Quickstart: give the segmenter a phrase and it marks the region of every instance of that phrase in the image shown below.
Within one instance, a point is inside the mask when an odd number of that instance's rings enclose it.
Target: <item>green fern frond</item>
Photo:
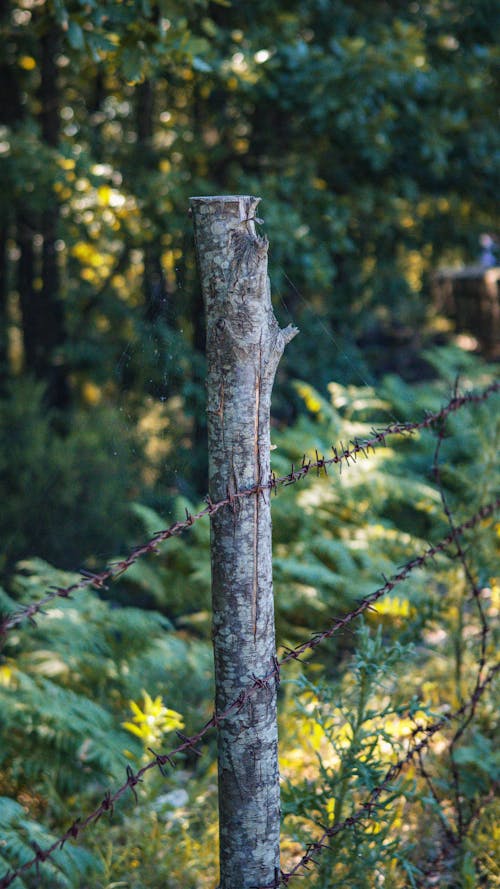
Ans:
[[[43,849],[49,847],[57,838],[38,822],[28,817],[25,807],[6,797],[0,797],[0,825],[2,832],[2,863],[6,871],[13,870],[34,858],[35,845]],[[83,887],[85,879],[91,873],[97,874],[102,869],[99,860],[84,847],[75,845],[68,841],[63,848],[56,851],[47,862],[39,863],[38,868],[34,867],[11,885],[29,888],[44,885],[57,887],[61,889],[77,889]]]

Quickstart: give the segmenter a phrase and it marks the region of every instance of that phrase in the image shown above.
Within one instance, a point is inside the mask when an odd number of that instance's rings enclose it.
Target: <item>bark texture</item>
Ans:
[[[209,491],[213,501],[268,480],[270,472],[270,402],[275,373],[285,345],[298,332],[292,325],[281,331],[272,311],[267,265],[268,241],[256,235],[253,218],[260,199],[248,196],[198,197],[190,199],[206,315],[208,378]],[[270,493],[240,499],[212,517],[212,572],[213,628],[217,712],[222,712],[252,681],[272,668],[275,649],[271,535]],[[221,889],[255,889],[274,885],[279,874],[279,830],[280,824],[276,690],[272,682],[247,701],[241,710],[219,726],[218,743]]]

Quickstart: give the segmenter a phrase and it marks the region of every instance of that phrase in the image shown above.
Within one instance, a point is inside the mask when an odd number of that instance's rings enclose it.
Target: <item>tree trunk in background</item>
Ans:
[[[8,375],[8,313],[7,309],[8,293],[8,265],[7,250],[8,228],[7,223],[0,224],[0,387]]]
[[[144,244],[144,262],[143,289],[145,304],[145,316],[147,320],[153,323],[165,315],[167,296],[164,275],[161,262],[161,254],[162,250],[159,236],[157,231],[153,229],[151,241]],[[147,79],[137,87],[136,96],[137,159],[138,168],[143,171],[143,175],[147,175],[156,168],[157,159],[153,144],[154,128],[154,107],[155,103],[154,84],[151,79]]]
[[[59,408],[67,408],[69,403],[69,392],[66,367],[63,359],[62,350],[66,339],[63,306],[60,296],[60,276],[56,250],[57,233],[59,217],[59,205],[53,192],[47,198],[46,205],[41,215],[40,228],[42,239],[41,271],[42,287],[37,297],[38,307],[37,317],[39,342],[38,347],[39,374],[47,379],[47,397],[50,404]],[[54,149],[58,148],[60,132],[60,96],[56,59],[59,48],[59,32],[55,22],[46,22],[46,28],[41,38],[40,81],[39,97],[41,102],[40,119],[42,138],[47,145]]]
[[[87,104],[91,126],[91,135],[90,133],[92,156],[97,161],[101,161],[103,153],[103,144],[102,125],[105,119],[103,108],[105,99],[107,95],[103,73],[101,67],[97,67],[93,84]]]
[[[250,196],[191,198],[197,253],[207,320],[209,483],[210,496],[215,501],[270,478],[270,402],[275,373],[285,345],[297,332],[293,325],[281,331],[272,311],[267,266],[267,240],[256,236],[253,218],[259,199]],[[212,583],[216,700],[216,712],[220,713],[259,677],[272,670],[275,648],[270,499],[270,490],[239,500],[212,516]],[[279,876],[279,833],[280,823],[276,686],[271,681],[219,726],[218,737],[220,844],[220,889],[255,889],[276,884]]]
[[[39,314],[38,310],[39,296],[35,291],[34,284],[36,275],[35,266],[34,232],[29,223],[29,215],[26,219],[22,209],[19,209],[17,220],[17,240],[20,252],[17,275],[17,284],[19,292],[23,332],[24,360],[26,370],[36,376],[41,377],[38,356],[39,326]]]
[[[63,305],[60,296],[60,278],[56,252],[57,231],[59,218],[59,207],[54,193],[49,182],[43,195],[44,209],[41,213],[35,210],[26,202],[19,204],[17,211],[17,239],[20,251],[17,278],[22,318],[25,368],[46,383],[46,398],[49,405],[64,409],[69,406],[69,391],[66,368],[63,357],[63,348],[66,340]],[[55,22],[46,18],[40,40],[40,84],[38,94],[40,105],[39,120],[42,140],[51,148],[56,149],[59,143],[59,107],[60,101],[56,60],[59,44],[59,34]],[[35,249],[35,236],[41,234],[41,251],[39,255]],[[36,278],[42,280],[39,287]]]
[[[9,292],[9,275],[10,271],[7,247],[10,225],[13,216],[11,203],[7,201],[6,205],[2,205],[0,212],[1,217],[0,230],[0,382],[5,381],[9,374],[8,357],[8,338],[9,316],[8,308]],[[10,51],[4,51],[3,56],[0,60],[0,82],[2,89],[2,97],[0,105],[0,124],[12,127],[22,119],[23,111],[20,92],[18,58],[14,48],[10,46]],[[11,10],[10,3],[5,0],[0,0],[0,27],[8,29]]]

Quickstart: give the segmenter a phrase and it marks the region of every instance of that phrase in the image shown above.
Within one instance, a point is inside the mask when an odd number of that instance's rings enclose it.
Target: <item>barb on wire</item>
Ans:
[[[107,790],[99,805],[85,818],[77,818],[60,838],[54,841],[51,846],[39,852],[14,871],[10,871],[0,879],[0,889],[7,889],[16,878],[64,846],[65,842],[71,838],[77,839],[80,833],[108,812],[112,813],[114,804],[130,789],[137,800],[135,788],[146,773],[157,767],[162,773],[165,765],[175,766],[175,758],[189,749],[199,755],[198,744],[208,732],[230,717],[234,713],[240,712],[250,697],[267,689],[271,680],[279,682],[282,666],[293,660],[300,660],[300,655],[309,649],[313,650],[371,607],[373,603],[392,590],[415,570],[422,567],[439,553],[443,552],[455,539],[455,535],[461,535],[492,515],[500,506],[500,497],[495,501],[484,506],[441,540],[430,546],[420,555],[413,558],[395,574],[385,580],[384,584],[359,602],[355,608],[342,617],[333,617],[331,626],[322,632],[314,633],[311,637],[292,649],[286,649],[281,659],[273,658],[272,667],[262,677],[252,676],[251,682],[222,712],[214,713],[196,733],[190,736],[177,732],[182,742],[168,752],[159,753],[150,748],[153,758],[135,773],[128,764],[126,771],[127,779],[115,792]],[[483,692],[483,684],[475,689],[473,696],[476,704]],[[419,727],[418,731],[429,731]]]
[[[213,515],[226,506],[234,507],[236,502],[240,499],[261,494],[266,491],[277,493],[278,488],[293,484],[305,477],[313,470],[327,474],[328,467],[338,465],[340,469],[344,463],[348,466],[361,454],[366,457],[380,445],[384,446],[388,435],[406,436],[441,423],[452,414],[466,405],[481,403],[500,390],[500,381],[495,381],[480,392],[469,392],[459,396],[456,391],[448,402],[440,411],[426,416],[424,420],[406,423],[395,422],[380,430],[373,429],[371,437],[363,440],[354,439],[350,444],[332,448],[333,456],[327,458],[316,453],[316,460],[306,460],[305,454],[300,467],[292,466],[290,473],[278,478],[273,472],[267,482],[260,481],[252,487],[236,492],[228,492],[226,497],[214,503],[208,494],[205,499],[207,506],[192,515],[186,511],[186,519],[174,523],[167,528],[156,532],[151,539],[135,547],[126,557],[110,564],[101,572],[80,571],[81,578],[68,586],[50,589],[44,597],[9,614],[0,621],[0,642],[12,629],[25,620],[35,624],[35,618],[44,612],[44,607],[57,598],[70,598],[73,593],[86,587],[105,588],[106,583],[123,575],[135,562],[146,554],[157,552],[160,544],[173,537],[181,534],[202,518]]]
[[[281,885],[288,885],[291,879],[303,875],[299,872],[305,870],[310,863],[317,864],[313,855],[319,855],[328,844],[330,840],[343,830],[354,826],[371,815],[383,793],[390,789],[392,782],[397,779],[405,767],[421,756],[422,752],[428,747],[435,734],[460,717],[471,712],[475,712],[478,702],[500,668],[500,662],[490,669],[485,678],[475,689],[470,699],[455,711],[444,716],[434,723],[418,727],[414,732],[425,736],[421,740],[410,745],[405,755],[389,767],[382,782],[370,792],[366,799],[351,815],[324,831],[317,841],[308,843],[305,853],[289,872],[281,872]]]

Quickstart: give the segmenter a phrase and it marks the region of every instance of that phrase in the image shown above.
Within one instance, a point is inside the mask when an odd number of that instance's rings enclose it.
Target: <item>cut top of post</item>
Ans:
[[[260,201],[260,198],[256,198],[250,195],[220,195],[218,196],[192,196],[188,199],[191,201],[197,201],[210,202],[214,201],[229,202],[233,202],[241,200],[256,200]]]
[[[196,231],[201,225],[205,229],[204,236],[204,250],[221,251],[228,236],[233,230],[245,232],[267,249],[267,239],[256,237],[255,222],[263,222],[256,215],[256,209],[262,198],[249,195],[221,195],[219,196],[194,196],[189,199],[191,213]],[[205,224],[210,221],[209,226]]]

